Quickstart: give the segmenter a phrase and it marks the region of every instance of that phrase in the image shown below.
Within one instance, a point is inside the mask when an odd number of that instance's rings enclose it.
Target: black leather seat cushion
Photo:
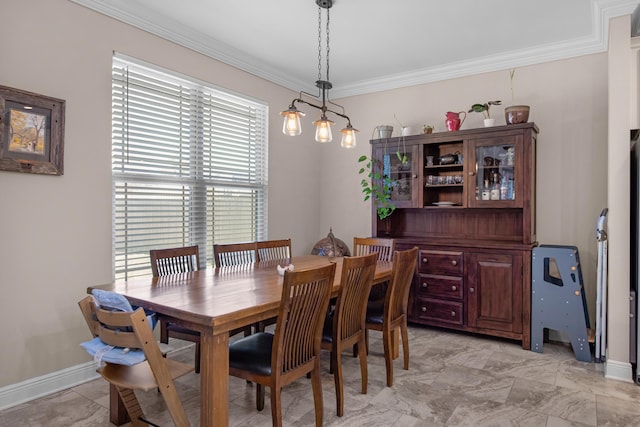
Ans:
[[[367,323],[382,324],[383,322],[384,305],[384,301],[371,301],[367,303],[366,321]]]
[[[274,335],[269,333],[259,332],[237,340],[229,344],[229,366],[233,368],[244,370],[266,376],[271,376],[271,358]]]
[[[322,341],[327,342],[332,342],[333,340],[332,334],[333,324],[334,319],[332,314],[330,314],[325,317],[322,334]]]

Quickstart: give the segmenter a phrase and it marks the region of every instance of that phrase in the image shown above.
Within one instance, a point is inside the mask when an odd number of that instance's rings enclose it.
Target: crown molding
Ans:
[[[445,80],[569,58],[606,51],[608,47],[608,22],[612,18],[633,13],[638,6],[639,0],[591,0],[592,10],[592,32],[589,36],[559,43],[542,45],[531,48],[434,67],[350,83],[332,89],[332,98],[335,99]],[[264,64],[228,45],[194,31],[186,26],[168,22],[161,16],[152,14],[149,10],[136,10],[135,4],[124,0],[69,0],[75,3],[81,5],[175,43],[272,82],[296,92],[303,91],[314,93],[317,89],[307,81],[302,81]]]

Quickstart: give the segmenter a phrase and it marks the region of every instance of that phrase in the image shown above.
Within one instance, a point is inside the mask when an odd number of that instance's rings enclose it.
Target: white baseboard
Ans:
[[[6,409],[60,391],[64,390],[95,379],[100,376],[96,371],[96,363],[93,361],[71,367],[55,372],[14,384],[0,388],[0,410]]]
[[[74,366],[38,377],[32,378],[25,381],[0,388],[0,410],[2,410],[46,396],[93,380],[100,377],[96,370],[96,362],[91,361],[86,363]],[[170,339],[166,352],[171,355],[195,345],[193,344],[178,340]]]
[[[633,382],[633,376],[631,363],[627,362],[611,360],[612,359],[607,359],[605,363],[605,377],[611,379],[627,382]]]

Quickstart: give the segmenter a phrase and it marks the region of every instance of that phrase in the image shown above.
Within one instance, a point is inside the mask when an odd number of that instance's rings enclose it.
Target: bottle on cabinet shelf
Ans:
[[[508,187],[508,181],[506,177],[503,177],[501,182],[500,185],[500,200],[509,200]]]

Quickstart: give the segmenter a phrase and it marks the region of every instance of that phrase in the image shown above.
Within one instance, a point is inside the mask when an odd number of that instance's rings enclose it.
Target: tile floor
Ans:
[[[522,350],[519,343],[419,327],[410,327],[410,369],[404,372],[400,358],[394,364],[394,384],[392,388],[385,387],[385,373],[380,336],[372,331],[368,361],[369,373],[368,394],[360,395],[360,377],[357,359],[347,356],[343,360],[345,379],[345,415],[339,419],[335,414],[335,396],[333,378],[328,372],[328,353],[323,352],[324,426],[391,426],[395,427],[442,426],[540,426],[555,427],[578,426],[640,426],[640,387],[634,384],[605,379],[602,364],[578,362],[569,347],[562,344],[544,343],[544,355]],[[5,410],[0,412],[0,426],[60,427],[75,426],[108,426],[108,388],[104,380],[98,379],[62,392]],[[271,426],[269,396],[261,413],[255,410],[255,388],[242,380],[230,377],[230,426]],[[309,381],[305,378],[283,389],[283,423],[290,426],[314,426],[314,416],[312,394]],[[181,397],[194,427],[199,423],[199,376],[192,373],[178,380]],[[172,425],[161,397],[156,391],[141,394],[141,403],[151,421],[161,425]],[[193,357],[193,350],[189,347],[170,356],[187,360]]]

